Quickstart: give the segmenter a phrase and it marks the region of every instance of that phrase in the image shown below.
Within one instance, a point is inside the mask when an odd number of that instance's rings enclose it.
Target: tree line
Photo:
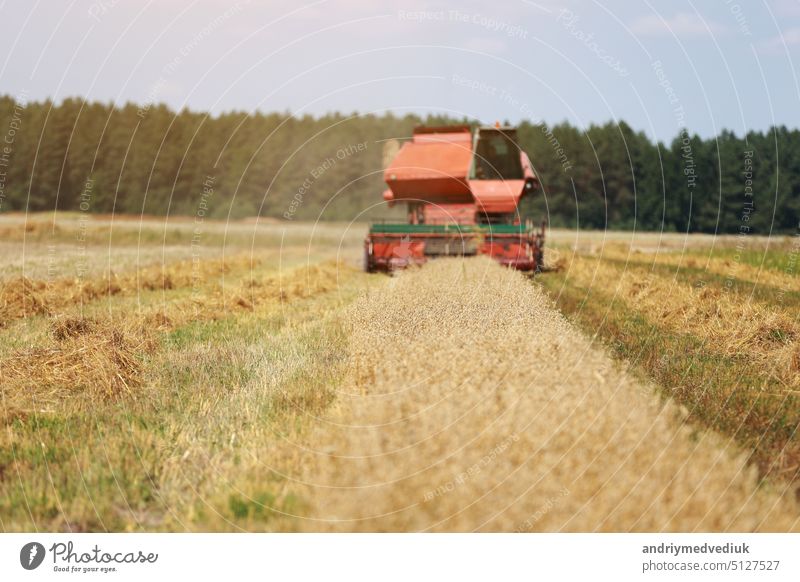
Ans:
[[[320,116],[235,111],[215,116],[187,110],[176,112],[163,105],[113,105],[74,99],[25,103],[3,95],[0,100],[0,211],[49,210],[107,213],[202,215],[216,218],[262,216],[285,220],[363,220],[392,215],[381,203],[383,151],[386,140],[409,137],[414,126],[476,122],[437,116],[332,114]],[[544,188],[522,205],[521,212],[536,219],[546,216],[553,226],[721,233],[796,233],[800,219],[800,132],[782,126],[738,136],[728,130],[706,140],[684,129],[669,143],[655,143],[623,122],[577,128],[565,122],[550,126],[525,121],[517,127],[520,146],[529,153]]]

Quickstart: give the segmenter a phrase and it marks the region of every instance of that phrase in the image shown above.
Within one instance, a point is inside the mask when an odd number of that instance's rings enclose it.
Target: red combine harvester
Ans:
[[[522,223],[518,210],[521,198],[539,188],[539,182],[532,169],[529,158],[518,146],[515,129],[506,127],[481,127],[472,134],[469,126],[416,127],[412,139],[404,144],[385,171],[384,178],[389,188],[382,195],[389,205],[407,203],[408,221],[403,223],[372,223],[365,241],[365,270],[389,272],[414,264],[422,264],[431,258],[447,256],[489,255],[504,265],[525,271],[534,271],[542,268],[544,228],[537,232],[529,221]]]

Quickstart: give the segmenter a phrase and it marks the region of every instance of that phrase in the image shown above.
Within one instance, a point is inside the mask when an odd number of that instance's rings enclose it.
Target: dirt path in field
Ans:
[[[676,406],[660,404],[652,388],[639,383],[566,322],[537,287],[519,273],[506,270],[485,259],[439,261],[392,279],[356,303],[348,314],[352,371],[328,417],[316,421],[293,477],[308,482],[298,492],[305,503],[303,527],[310,530],[469,531],[789,530],[798,528],[798,505],[768,486],[757,487],[755,472],[731,444],[714,435],[692,433]]]

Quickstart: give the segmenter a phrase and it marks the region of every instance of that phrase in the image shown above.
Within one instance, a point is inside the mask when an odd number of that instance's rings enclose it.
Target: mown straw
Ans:
[[[648,269],[627,267],[580,257],[573,257],[567,273],[569,284],[584,287],[609,298],[614,297],[642,313],[659,326],[707,340],[710,348],[726,356],[744,356],[782,380],[790,388],[800,388],[800,371],[796,356],[800,347],[800,324],[795,313],[777,306],[767,304],[708,286],[699,288],[657,275]]]
[[[159,333],[193,322],[219,319],[241,310],[273,309],[284,303],[330,291],[335,288],[338,276],[345,267],[335,262],[328,262],[291,270],[282,275],[247,280],[226,294],[221,286],[199,295],[149,307],[137,313],[121,313],[112,318],[101,319],[72,315],[55,315],[50,322],[51,336],[48,342],[31,348],[17,351],[0,361],[0,387],[7,417],[21,416],[61,400],[78,395],[88,400],[132,395],[142,383],[141,361],[143,356],[154,351],[158,346]],[[14,297],[23,297],[26,305],[38,305],[41,313],[46,313],[38,297],[20,293]],[[26,282],[24,286],[25,293],[34,293],[38,289]],[[213,276],[217,268],[205,268],[206,276]],[[177,279],[185,276],[177,269]],[[152,271],[146,281],[153,281]]]
[[[77,317],[55,318],[51,325],[52,339],[48,344],[17,351],[0,362],[0,387],[6,415],[23,416],[29,412],[46,409],[54,403],[73,395],[81,395],[86,402],[132,394],[141,382],[141,355],[151,352],[156,348],[156,341],[150,328],[141,321],[131,320],[114,321]]]
[[[142,291],[169,290],[207,284],[220,275],[234,271],[243,271],[258,265],[258,261],[247,254],[223,259],[197,262],[189,261],[147,266],[133,271],[119,274],[112,272],[103,276],[85,280],[77,279],[59,279],[52,281],[36,281],[21,277],[0,283],[0,328],[15,320],[38,315],[64,313],[74,306],[117,295],[134,295]]]

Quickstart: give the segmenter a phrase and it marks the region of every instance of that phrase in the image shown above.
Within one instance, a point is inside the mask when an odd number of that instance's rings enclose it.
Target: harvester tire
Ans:
[[[368,249],[365,248],[364,252],[363,265],[364,271],[367,273],[374,273],[375,271]]]

